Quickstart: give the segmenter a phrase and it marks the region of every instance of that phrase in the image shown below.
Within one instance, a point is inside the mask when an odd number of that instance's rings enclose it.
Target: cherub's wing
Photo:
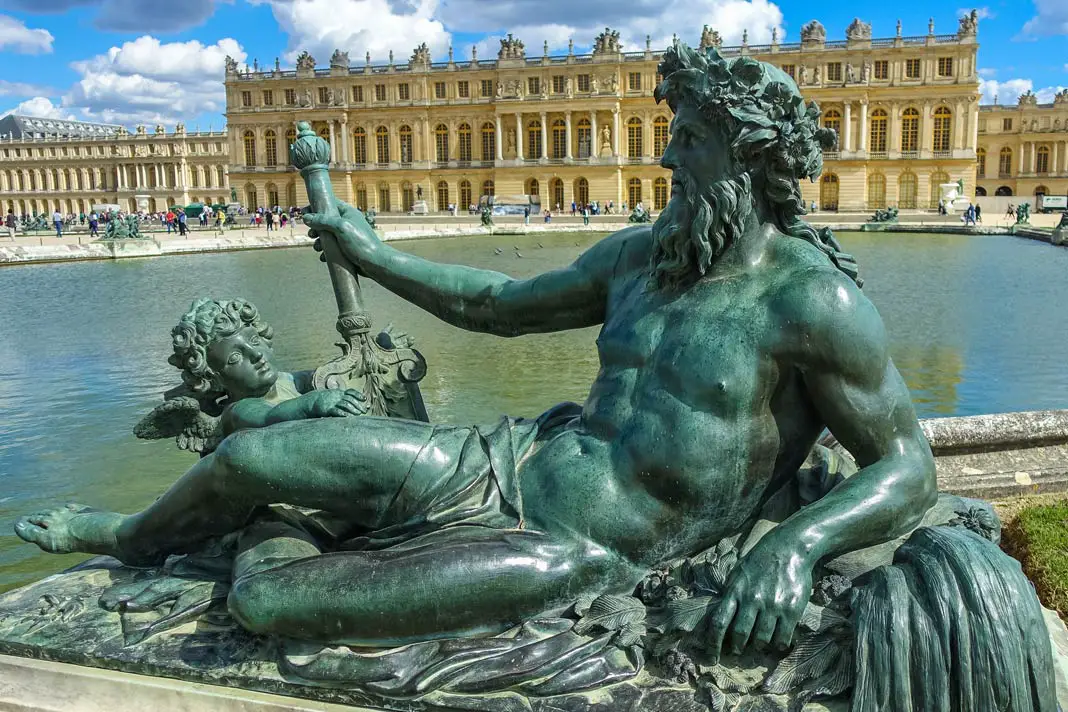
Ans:
[[[140,421],[134,428],[135,436],[142,439],[158,439],[174,437],[179,448],[202,454],[213,451],[221,438],[220,418],[209,415],[202,410],[200,402],[190,397],[180,396],[166,400]]]

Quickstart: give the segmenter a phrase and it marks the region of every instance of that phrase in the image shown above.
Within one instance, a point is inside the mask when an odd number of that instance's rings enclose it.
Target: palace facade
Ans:
[[[1042,195],[1068,195],[1068,89],[1057,94],[1052,103],[1040,104],[1032,91],[1020,96],[1016,106],[983,106],[980,113],[976,195],[1035,197]]]
[[[595,201],[661,208],[668,200],[670,175],[657,163],[667,143],[671,110],[653,100],[660,54],[651,48],[624,52],[617,33],[607,29],[595,41],[592,54],[529,55],[522,41],[508,35],[494,59],[480,59],[473,50],[470,59],[432,62],[426,46],[418,47],[406,62],[352,65],[346,52],[336,51],[325,68],[304,52],[294,70],[240,71],[234,61],[227,61],[226,87],[232,182],[246,206],[305,204],[303,180],[286,165],[297,120],[306,120],[332,145],[334,189],[343,199],[382,211],[407,211],[421,195],[432,211],[478,203],[482,195],[538,195],[543,208]],[[715,30],[705,27],[699,45],[714,45],[726,56],[748,55],[778,65],[795,78],[803,94],[821,105],[824,123],[839,133],[839,149],[826,153],[823,179],[803,187],[805,199],[826,209],[927,208],[937,204],[940,184],[960,180],[975,187],[978,128],[977,16],[963,17],[953,34],[936,34],[931,23],[925,36],[896,36],[873,40],[870,25],[855,19],[842,40],[827,40],[825,28],[815,21],[802,28],[801,42],[723,47]]]
[[[230,199],[228,178],[229,146],[226,131],[188,132],[180,123],[172,133],[157,125],[152,133],[140,125],[132,134],[123,126],[11,115],[0,119],[0,210],[5,215],[10,208],[18,215],[49,214],[56,210],[66,214],[88,213],[94,205],[116,205],[131,212],[142,208],[153,212],[193,202],[228,203]]]

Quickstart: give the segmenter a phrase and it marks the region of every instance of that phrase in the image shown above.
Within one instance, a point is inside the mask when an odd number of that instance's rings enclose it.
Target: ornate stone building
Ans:
[[[1016,106],[983,106],[980,113],[976,195],[1031,197],[1041,195],[1068,195],[1068,89],[1056,95],[1052,103],[1039,104],[1036,96],[1030,92],[1020,96]]]
[[[426,46],[418,47],[407,60],[353,66],[346,53],[336,51],[325,69],[305,52],[294,70],[243,71],[228,61],[226,83],[232,181],[247,206],[304,204],[301,177],[285,167],[297,120],[307,120],[334,147],[334,189],[347,200],[383,211],[406,210],[422,195],[432,211],[477,203],[481,195],[537,194],[543,207],[593,200],[662,207],[669,195],[669,173],[657,165],[668,139],[670,109],[653,101],[659,57],[647,41],[644,50],[623,52],[618,33],[607,29],[596,38],[592,54],[533,55],[511,34],[501,42],[496,59],[471,58],[432,63]],[[845,40],[829,40],[818,21],[805,25],[800,42],[720,47],[725,56],[746,54],[778,65],[795,78],[804,94],[822,105],[825,123],[839,131],[840,149],[828,153],[822,182],[804,186],[805,198],[827,209],[869,209],[891,205],[925,208],[938,202],[938,184],[961,180],[974,187],[978,122],[977,17],[964,17],[954,34],[936,35],[931,23],[925,36],[901,36],[873,40],[870,26],[856,19],[847,29]],[[719,34],[706,26],[699,43],[719,45]]]
[[[56,209],[65,214],[87,212],[96,204],[116,204],[128,211],[138,210],[139,203],[154,211],[195,202],[227,203],[230,199],[227,172],[229,143],[225,131],[187,132],[180,123],[172,133],[157,125],[152,133],[140,125],[133,134],[121,126],[11,115],[0,119],[0,211],[14,210],[18,214],[50,213]]]

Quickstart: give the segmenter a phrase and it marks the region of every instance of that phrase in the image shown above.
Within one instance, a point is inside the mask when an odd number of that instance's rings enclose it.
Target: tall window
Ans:
[[[663,155],[669,140],[669,121],[665,116],[660,116],[654,119],[653,126],[653,153],[654,157],[659,157]]]
[[[986,171],[986,150],[981,147],[977,149],[977,177],[985,177]]]
[[[438,99],[446,99],[446,82],[435,82],[434,86],[435,98]]]
[[[285,105],[292,106],[296,104],[296,89],[284,89],[284,95]]]
[[[654,189],[654,210],[662,210],[667,206],[669,191],[669,187],[667,179],[662,176],[654,180],[653,191]]]
[[[838,210],[839,192],[840,186],[838,176],[834,174],[824,174],[821,179],[820,186],[820,210],[834,211]]]
[[[470,98],[470,85],[468,81],[464,80],[457,83],[457,96],[461,98]]]
[[[482,79],[481,82],[481,96],[484,98],[488,98],[494,96],[494,87],[492,79]]]
[[[276,184],[271,183],[267,185],[266,192],[268,207],[271,207],[280,205],[279,194]]]
[[[1049,173],[1049,163],[1050,151],[1048,147],[1044,146],[1037,148],[1035,172],[1040,173]]]
[[[840,112],[834,109],[830,109],[824,114],[823,121],[824,128],[831,129],[840,137],[842,120]]]
[[[578,157],[581,159],[589,158],[591,155],[591,123],[588,119],[582,118],[577,124],[577,133]]]
[[[398,90],[398,100],[402,101],[406,101],[410,100],[410,89],[408,83],[400,83],[397,88]]]
[[[880,174],[873,174],[868,177],[868,208],[873,209],[886,208],[886,180],[884,175]]]
[[[920,58],[914,59],[907,59],[905,63],[905,77],[911,79],[916,79],[920,78]]]
[[[561,119],[555,119],[552,124],[552,158],[557,159],[562,159],[566,156],[567,148],[566,123]]]
[[[296,140],[296,132],[294,128],[290,127],[286,133],[286,153],[285,157],[288,162],[289,159],[289,150]],[[219,185],[222,185],[220,181]]]
[[[576,89],[580,92],[590,92],[590,74],[579,74],[576,78]]]
[[[930,177],[930,191],[928,208],[936,208],[941,197],[941,190],[940,186],[950,182],[949,175],[944,172],[935,172]]]
[[[382,126],[378,126],[375,132],[376,144],[376,162],[379,164],[388,164],[390,161],[389,133],[388,127]],[[387,196],[388,194],[388,186],[387,188]]]
[[[528,82],[528,94],[533,95],[537,95],[541,93],[540,78],[535,76],[536,77],[528,77],[527,84]]]
[[[562,209],[565,201],[564,196],[564,185],[562,179],[558,178],[553,178],[550,182],[550,192],[552,199],[554,209],[558,210]]]
[[[443,211],[447,210],[450,203],[449,196],[449,188],[447,182],[443,181],[438,181],[436,192],[437,194],[437,211]]]
[[[467,209],[473,204],[472,199],[472,191],[470,182],[467,180],[462,180],[459,186],[459,197],[460,207]]]
[[[637,203],[642,201],[642,191],[641,180],[638,178],[632,178],[628,180],[627,188],[628,202],[628,207],[632,207],[637,205]]]
[[[842,66],[841,62],[833,62],[827,64],[827,80],[837,82],[842,80]]]
[[[938,76],[943,77],[949,77],[953,76],[953,57],[939,57],[937,61],[937,66]]]
[[[263,106],[273,106],[273,90],[263,90]]]
[[[1012,131],[1013,122],[1012,118],[1004,118],[1002,128],[1003,131]]]
[[[386,101],[386,84],[375,84],[375,101],[382,102]]]
[[[328,87],[318,87],[318,93],[319,103],[326,104],[330,102],[330,91]]]
[[[796,64],[785,64],[781,66],[782,71],[793,79],[797,80],[796,79]]]
[[[540,186],[539,181],[535,178],[531,178],[526,181],[525,190],[526,195],[535,196],[540,195]]]
[[[565,91],[565,75],[554,75],[552,78],[552,92],[555,94],[563,94]]]
[[[246,131],[243,136],[244,154],[246,166],[256,166],[256,142],[254,133],[251,131]]]
[[[389,186],[386,184],[381,184],[378,189],[378,210],[381,212],[389,212],[391,209],[391,199]]]
[[[271,166],[278,165],[277,146],[277,141],[275,131],[268,129],[265,133],[266,165]]]
[[[495,126],[492,122],[487,122],[482,125],[481,132],[481,157],[483,161],[492,161],[495,157]]]
[[[1012,163],[1013,153],[1011,148],[1007,147],[1003,147],[1000,152],[999,157],[999,176],[1010,176],[1012,171]]]
[[[574,193],[576,203],[581,206],[589,205],[589,185],[587,179],[581,177],[575,180]]]
[[[906,209],[915,209],[917,206],[918,182],[917,176],[911,172],[907,172],[902,174],[899,180],[899,207]]]
[[[435,129],[435,160],[440,163],[446,163],[449,159],[449,131],[447,126],[443,124],[438,124]]]
[[[366,185],[363,183],[358,183],[356,186],[356,207],[360,210],[366,212],[368,208],[367,191]],[[296,200],[292,200],[293,204],[295,204]]]
[[[874,63],[873,70],[874,78],[878,80],[885,80],[889,78],[889,64],[888,60],[876,60]]]
[[[920,115],[918,110],[914,108],[906,108],[902,114],[901,129],[901,150],[904,152],[914,152],[918,151],[918,142]]]
[[[628,72],[628,90],[633,91],[641,91],[641,72]]]
[[[934,113],[933,150],[937,152],[946,152],[950,151],[950,145],[952,114],[949,108],[944,106],[938,108]]]
[[[482,185],[482,195],[490,196],[494,196],[495,192],[495,186],[493,180],[485,180]]]
[[[877,109],[872,112],[870,123],[870,139],[869,150],[874,153],[886,153],[887,149],[887,114],[885,110]]]
[[[533,159],[541,158],[542,152],[541,121],[535,120],[528,125],[528,144],[527,159]]]
[[[353,133],[354,162],[361,165],[367,163],[367,140],[366,131],[361,127],[357,127]]]
[[[643,127],[641,119],[637,117],[632,117],[627,122],[627,132],[628,138],[627,143],[628,157],[633,158],[640,158],[643,153]]]
[[[352,99],[354,103],[363,103],[364,99],[363,94],[363,86],[357,85],[352,86]]]
[[[459,160],[468,162],[472,160],[472,132],[469,124],[463,123],[458,128],[458,156]]]
[[[248,108],[252,106],[252,95],[251,91],[241,91],[241,97],[242,107]]]
[[[413,139],[413,133],[411,127],[407,125],[402,125],[398,131],[400,146],[400,161],[403,163],[410,163],[414,160]]]

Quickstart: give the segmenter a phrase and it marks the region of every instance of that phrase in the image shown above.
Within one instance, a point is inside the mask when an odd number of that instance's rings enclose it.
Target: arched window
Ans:
[[[489,196],[494,196],[494,192],[495,188],[493,180],[485,180],[482,185],[482,195]]]
[[[540,186],[538,180],[534,178],[531,178],[526,181],[525,192],[528,195],[539,195]]]
[[[407,125],[402,125],[398,130],[400,149],[400,163],[411,163],[414,159],[414,144],[413,133],[411,127]]]
[[[201,183],[200,176],[200,168],[197,166],[190,166],[190,171],[191,187],[195,188],[199,188]]]
[[[446,181],[439,181],[436,188],[437,198],[437,211],[447,211],[450,203],[449,194],[449,187]]]
[[[391,193],[388,184],[383,183],[378,186],[378,212],[391,212]]]
[[[981,147],[977,149],[977,176],[981,178],[986,176],[986,149]]]
[[[941,198],[941,190],[940,186],[950,182],[950,178],[948,174],[940,171],[932,174],[930,178],[930,195],[929,208],[936,208]]]
[[[356,207],[362,211],[366,212],[368,208],[367,191],[366,183],[356,183],[355,193],[356,201]]]
[[[841,136],[841,130],[842,120],[840,112],[835,109],[830,109],[825,112],[823,119],[823,127],[835,131],[837,136]]]
[[[642,191],[641,180],[635,177],[628,180],[627,187],[628,207],[632,208],[642,201]]]
[[[375,129],[376,147],[376,163],[382,165],[390,163],[389,131],[387,127],[380,126]],[[387,196],[388,194],[388,186],[387,188]]]
[[[266,191],[267,207],[272,208],[280,205],[279,193],[277,187],[274,183],[268,183],[265,190]]]
[[[1049,190],[1045,185],[1040,185],[1035,187],[1034,192],[1035,197],[1040,199],[1043,195],[1044,196],[1048,194]]]
[[[435,160],[439,163],[447,163],[449,159],[449,128],[444,124],[438,124],[435,128]]]
[[[933,150],[936,152],[950,152],[952,112],[948,107],[942,106],[935,110],[934,115],[933,142]]]
[[[249,210],[256,210],[259,206],[257,196],[257,192],[254,184],[248,183],[245,188],[246,198],[246,203],[245,207]]]
[[[902,114],[901,127],[901,152],[914,153],[918,151],[918,145],[920,114],[918,110],[914,108],[906,108]]]
[[[1010,176],[1012,171],[1012,165],[1013,153],[1011,148],[1007,147],[1003,147],[1000,152],[999,157],[999,176],[1004,177]]]
[[[575,180],[574,190],[575,200],[577,204],[583,206],[588,205],[590,201],[589,196],[589,185],[587,179],[581,177]]]
[[[627,122],[627,154],[629,158],[640,158],[643,154],[643,129],[642,120],[637,117],[632,117]]]
[[[251,131],[245,131],[243,137],[245,165],[248,166],[256,166],[256,142],[254,133]]]
[[[917,206],[918,184],[918,177],[913,173],[907,172],[900,175],[898,191],[899,197],[898,204],[900,208],[907,209],[915,209]]]
[[[290,127],[286,132],[285,136],[286,144],[286,153],[285,157],[288,166],[289,154],[289,150],[296,141],[296,132],[294,128]]]
[[[1044,174],[1049,172],[1049,167],[1050,149],[1046,146],[1037,147],[1036,154],[1036,161],[1035,172]]]
[[[664,209],[667,205],[669,193],[669,185],[667,179],[662,176],[654,180],[653,188],[654,192],[654,202],[653,209],[659,211]]]
[[[591,123],[588,119],[584,118],[579,120],[576,126],[576,133],[578,152],[578,158],[585,159],[591,157]]]
[[[495,124],[486,121],[481,128],[481,161],[493,161],[496,155],[495,140]]]
[[[839,199],[839,180],[837,175],[833,174],[826,174],[821,178],[820,189],[820,209],[828,211],[837,211]]]
[[[459,197],[460,207],[464,209],[468,209],[473,205],[471,183],[467,180],[462,180],[459,185]]]
[[[542,154],[541,124],[540,120],[533,120],[528,125],[528,149],[526,159],[538,159]]]
[[[297,201],[296,198],[296,187],[295,182],[290,181],[287,185],[286,192],[286,206],[291,207],[296,206]],[[365,194],[365,200],[366,198],[366,192]]]
[[[564,204],[564,185],[562,179],[558,178],[553,178],[550,182],[550,190],[553,203],[552,208],[557,211],[561,210]]]
[[[984,197],[988,195],[986,189],[978,185],[975,190],[975,197]]]
[[[330,130],[326,127],[322,127],[318,132],[318,136],[322,139],[328,143],[330,143]]]
[[[565,158],[567,151],[566,123],[560,119],[555,119],[552,124],[552,158],[557,159],[561,159]]]
[[[887,153],[887,114],[885,110],[881,109],[875,109],[872,113],[870,119],[870,138],[869,151],[873,153]]]
[[[367,163],[367,138],[365,129],[358,127],[354,129],[353,135],[354,163],[359,165],[363,165]]]
[[[277,140],[275,132],[269,129],[265,133],[265,140],[266,162],[267,166],[274,166],[278,164],[277,145]]]
[[[414,191],[412,185],[409,181],[404,181],[401,186],[402,210],[409,213],[413,208],[415,197]]]
[[[1012,196],[1013,192],[1011,188],[1007,186],[1002,186],[997,188],[995,192],[995,196]]]
[[[462,123],[458,128],[458,159],[461,161],[470,162],[472,159],[472,131],[470,125],[466,123]]]
[[[868,209],[880,209],[886,207],[886,180],[883,174],[875,173],[868,176]]]
[[[60,182],[59,171],[53,168],[51,172],[51,189],[58,191],[66,189],[69,189],[69,186],[64,187]]]
[[[653,120],[653,156],[658,158],[662,156],[669,140],[669,120],[663,116],[659,116]]]

